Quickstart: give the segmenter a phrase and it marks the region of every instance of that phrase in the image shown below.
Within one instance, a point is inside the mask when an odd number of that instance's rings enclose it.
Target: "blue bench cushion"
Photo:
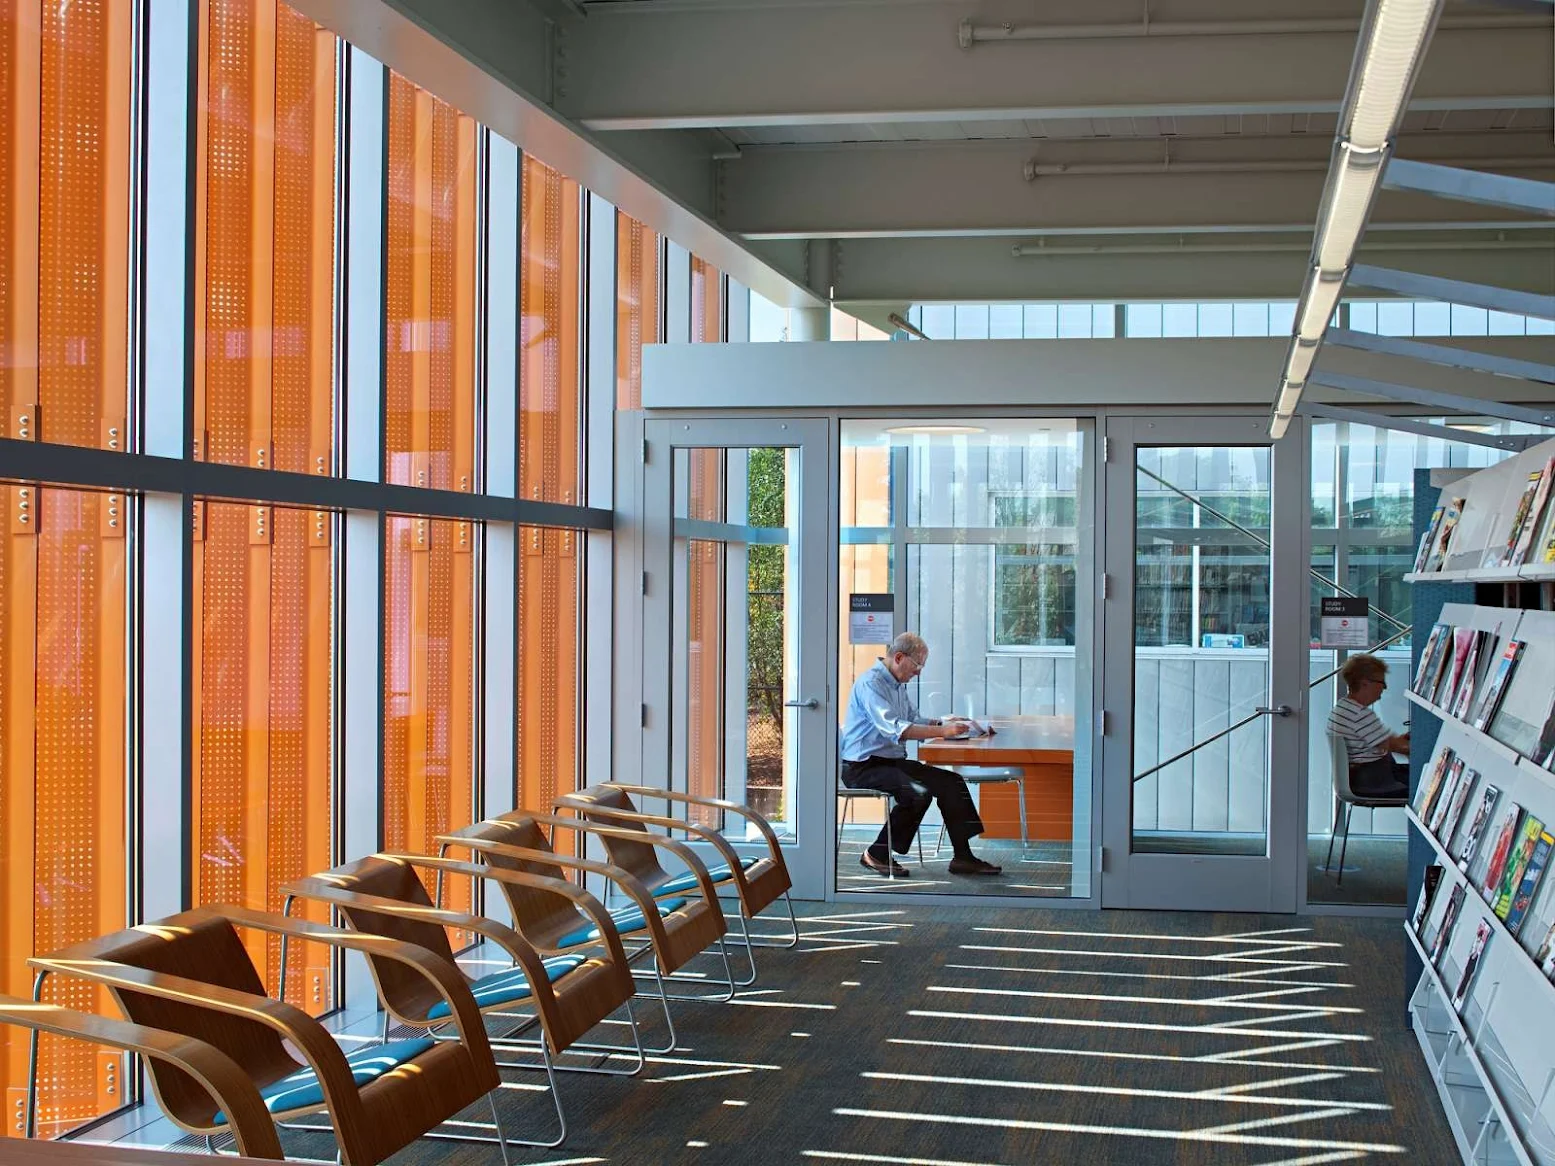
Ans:
[[[645,920],[641,908],[634,904],[610,911],[610,916],[618,932],[629,933],[644,928]],[[590,942],[599,938],[599,929],[591,921],[566,934],[556,941],[558,948]],[[657,901],[658,910],[661,917],[669,914],[685,905],[687,900],[682,898]]]
[[[515,967],[477,979],[471,986],[477,1005],[483,1009],[513,1003],[531,996],[532,988],[522,968]],[[586,957],[579,955],[560,955],[542,960],[549,982],[554,982],[583,963]],[[451,1013],[445,1001],[440,1001],[426,1013],[429,1020],[446,1019]]]
[[[699,885],[697,878],[692,872],[686,871],[663,884],[653,891],[655,897],[677,894],[696,889]],[[722,863],[708,867],[708,874],[715,885],[732,880],[733,876],[727,863]],[[744,857],[741,862],[741,870],[747,870],[759,860],[754,857]]]
[[[417,1038],[368,1047],[347,1054],[346,1059],[354,1081],[359,1089],[432,1048],[435,1042],[428,1038]],[[277,1114],[322,1105],[323,1093],[312,1067],[299,1070],[260,1089],[262,1099],[268,1111]],[[219,1110],[212,1119],[212,1124],[225,1124],[227,1120]]]

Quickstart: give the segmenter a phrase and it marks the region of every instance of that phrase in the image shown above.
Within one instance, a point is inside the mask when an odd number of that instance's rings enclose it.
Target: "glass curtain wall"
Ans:
[[[1017,751],[984,760],[978,754],[933,755],[935,745],[917,746],[918,759],[958,769],[967,777],[987,830],[973,848],[1006,868],[1001,879],[971,879],[947,874],[950,853],[937,808],[931,807],[919,832],[925,866],[919,872],[916,844],[905,859],[913,877],[887,882],[859,867],[859,852],[879,831],[884,806],[878,800],[845,798],[839,809],[838,890],[1089,897],[1091,797],[1088,733],[1074,730],[1088,718],[1092,522],[1087,474],[1088,424],[1066,419],[982,419],[963,425],[901,421],[843,421],[842,429],[839,704],[886,649],[850,634],[850,596],[887,596],[894,631],[913,630],[929,644],[928,665],[908,689],[925,718],[954,714],[992,722],[998,732],[984,744]]]
[[[139,904],[233,904],[277,910],[282,883],[380,847],[422,849],[484,809],[475,784],[501,803],[541,807],[578,782],[584,531],[609,529],[608,513],[583,506],[583,191],[569,178],[511,150],[505,187],[493,179],[491,133],[437,96],[392,73],[380,93],[342,88],[342,65],[381,67],[277,0],[199,0],[185,107],[161,108],[160,136],[146,134],[145,45],[166,31],[157,8],[112,0],[0,4],[0,384],[0,506],[0,993],[30,995],[27,958],[141,921]],[[54,1137],[136,1098],[138,1073],[119,1052],[43,1037],[37,1134]],[[309,943],[292,947],[284,983],[275,942],[249,946],[269,991],[317,1014],[339,1006],[343,969]],[[156,177],[159,147],[191,159],[191,233],[164,234],[135,193]],[[348,286],[350,186],[383,190],[383,278]],[[185,493],[144,493],[150,465],[136,418],[170,407],[191,417],[188,442],[156,452],[184,460]],[[27,1036],[0,1028],[0,1090],[12,1119],[27,1084]],[[489,675],[512,676],[513,747],[486,751]],[[355,311],[381,346],[382,376],[341,378]],[[116,1016],[106,994],[52,977],[46,1000]],[[148,339],[169,340],[188,362],[188,379],[152,383]],[[371,103],[387,132],[374,144],[341,133],[346,101]],[[146,255],[179,273],[182,302],[147,302]],[[649,242],[642,341],[659,339],[657,237]],[[123,489],[107,485],[68,446],[122,456]],[[705,332],[722,336],[722,277],[706,274]],[[482,613],[511,589],[513,636],[493,636]],[[346,450],[377,453],[344,489]],[[506,463],[499,503],[486,495],[488,465]],[[60,485],[19,478],[17,451]],[[343,565],[350,559],[354,610],[375,618],[348,622]],[[265,471],[232,495],[227,466]],[[487,538],[500,527],[513,557],[488,557]],[[508,402],[506,432],[489,429],[488,410]],[[496,302],[508,304],[511,327],[485,323]],[[176,845],[140,844],[179,824]],[[366,395],[348,418],[346,393]]]

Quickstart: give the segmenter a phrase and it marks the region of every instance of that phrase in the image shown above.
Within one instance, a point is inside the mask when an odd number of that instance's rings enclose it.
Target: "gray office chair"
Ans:
[[[848,824],[852,802],[857,798],[877,799],[884,803],[884,813],[887,842],[893,858],[895,853],[890,824],[892,798],[890,794],[880,790],[846,787],[839,778],[837,788],[838,797],[843,799],[843,815],[839,823],[839,840],[842,829]],[[920,835],[917,839],[918,860],[921,868],[924,864],[924,859]],[[886,878],[893,879],[894,875],[888,867]]]
[[[1024,770],[1019,767],[977,766],[952,766],[953,771],[957,772],[969,786],[988,784],[1012,783],[1017,786],[1018,808],[1022,848],[1029,846],[1029,839],[1024,779]],[[938,857],[945,838],[945,826],[942,820],[933,853]]]
[[[1343,870],[1348,841],[1351,813],[1356,806],[1367,808],[1400,808],[1408,804],[1408,797],[1375,798],[1357,794],[1351,786],[1351,775],[1347,745],[1343,737],[1329,732],[1328,736],[1333,792],[1339,803],[1336,809],[1334,827],[1331,831],[1330,842],[1323,870],[1326,874],[1330,868],[1335,831],[1338,826],[1338,815],[1341,808],[1344,820],[1343,841],[1336,885],[1342,885]]]

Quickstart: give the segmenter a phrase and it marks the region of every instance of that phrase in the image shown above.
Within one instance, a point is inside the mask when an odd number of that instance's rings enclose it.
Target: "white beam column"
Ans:
[[[586,353],[586,503],[592,506],[613,507],[615,494],[615,452],[616,358],[617,252],[616,209],[605,200],[591,194],[588,203],[585,265],[587,270]],[[610,531],[589,532],[585,540],[584,644],[582,778],[585,785],[613,777],[614,608],[614,537]]]

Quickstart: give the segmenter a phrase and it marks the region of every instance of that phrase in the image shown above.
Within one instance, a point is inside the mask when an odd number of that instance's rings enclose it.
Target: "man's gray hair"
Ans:
[[[899,653],[910,657],[921,662],[928,650],[926,642],[916,634],[909,632],[904,632],[895,637],[889,647],[889,654],[893,656]]]

